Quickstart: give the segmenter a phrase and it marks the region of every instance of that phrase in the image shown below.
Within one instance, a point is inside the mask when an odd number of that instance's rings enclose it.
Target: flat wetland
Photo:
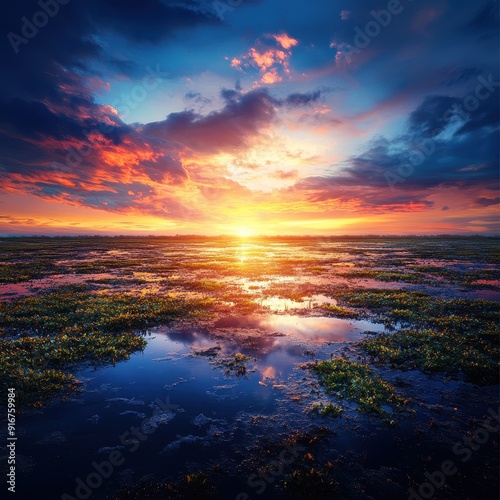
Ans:
[[[206,237],[20,237],[0,239],[0,381],[5,405],[8,387],[17,390],[16,492],[20,498],[129,500],[178,498],[251,500],[260,499],[497,499],[499,488],[499,337],[500,265],[499,238],[465,237],[210,238]],[[7,464],[6,423],[0,430],[0,463]]]

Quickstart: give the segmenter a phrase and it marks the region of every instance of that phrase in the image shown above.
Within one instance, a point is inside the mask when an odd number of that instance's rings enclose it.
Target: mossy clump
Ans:
[[[358,412],[384,415],[388,412],[382,406],[393,405],[399,410],[403,410],[408,401],[396,394],[392,385],[382,379],[367,365],[357,363],[341,358],[337,358],[310,365],[312,369],[318,376],[321,384],[325,389],[326,393],[334,395],[340,399],[346,398],[355,401],[358,405]]]
[[[371,279],[383,282],[402,282],[419,284],[429,282],[424,277],[417,273],[395,271],[377,270],[354,270],[340,274],[341,277],[352,279],[352,278]]]
[[[43,259],[35,259],[28,262],[7,263],[0,266],[0,283],[17,283],[27,281],[34,279],[39,279],[54,274],[59,271],[55,265],[48,261]]]
[[[312,409],[323,417],[327,417],[338,418],[342,415],[342,408],[329,402],[325,406],[323,403],[315,404],[313,405]]]

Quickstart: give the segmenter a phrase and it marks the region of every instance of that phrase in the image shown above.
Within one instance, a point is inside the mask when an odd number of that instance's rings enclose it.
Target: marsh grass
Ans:
[[[424,292],[370,289],[341,292],[342,300],[352,306],[366,308],[380,314],[383,321],[389,326],[399,323],[405,325],[392,334],[381,334],[362,341],[359,345],[366,353],[380,361],[389,363],[393,367],[401,369],[417,368],[426,372],[443,372],[453,376],[463,375],[467,380],[480,385],[497,383],[499,378],[500,338],[498,303],[479,299],[443,299],[432,297]]]
[[[328,304],[325,304],[320,307],[325,311],[336,317],[343,318],[350,318],[354,319],[359,317],[360,313],[357,311],[341,306],[332,305]]]
[[[312,409],[315,412],[324,417],[339,418],[343,412],[342,408],[329,402],[329,403],[325,404],[321,403],[317,404],[313,404]]]
[[[394,393],[394,388],[390,383],[380,378],[368,365],[364,365],[341,358],[337,358],[310,365],[311,369],[318,377],[327,394],[333,395],[339,399],[348,399],[354,401],[358,404],[358,411],[362,413],[369,413],[384,416],[388,413],[382,406],[391,405],[401,412],[404,408],[408,401]]]
[[[0,266],[0,283],[16,283],[28,281],[45,277],[54,274],[58,271],[56,266],[50,262],[42,260],[32,260],[34,261],[26,262],[4,263]]]
[[[397,271],[375,270],[354,270],[341,273],[339,276],[349,279],[358,278],[367,278],[377,280],[383,282],[402,282],[418,284],[427,283],[432,283],[432,281],[418,273],[414,273]]]

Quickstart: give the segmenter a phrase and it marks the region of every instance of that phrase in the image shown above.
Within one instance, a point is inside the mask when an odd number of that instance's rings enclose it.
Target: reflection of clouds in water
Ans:
[[[337,318],[325,317],[305,317],[289,315],[273,315],[268,317],[250,316],[237,316],[222,318],[215,322],[214,327],[219,328],[254,329],[260,330],[266,332],[275,332],[293,336],[303,340],[309,341],[313,340],[317,342],[341,342],[359,340],[360,329],[356,327],[356,322]]]
[[[185,344],[189,344],[193,343],[197,341],[203,342],[207,337],[209,333],[208,329],[204,328],[185,328],[181,329],[173,329],[168,331],[167,334],[170,340],[175,341],[181,342]]]
[[[360,340],[364,330],[383,331],[384,326],[367,321],[351,320],[322,316],[301,316],[281,314],[267,316],[237,315],[220,318],[215,321],[212,328],[196,326],[171,329],[166,332],[170,340],[183,343],[191,348],[191,355],[208,357],[231,356],[237,352],[259,359],[267,365],[257,368],[263,370],[270,366],[277,367],[275,360],[266,359],[274,354],[287,358],[288,364],[303,359],[304,349],[316,352],[321,344],[338,344]]]
[[[260,370],[262,375],[261,382],[266,382],[266,380],[274,380],[276,377],[276,370],[273,366],[268,366]]]

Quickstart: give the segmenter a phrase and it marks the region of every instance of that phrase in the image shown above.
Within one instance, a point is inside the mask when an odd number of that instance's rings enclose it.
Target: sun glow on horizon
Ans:
[[[236,229],[236,235],[241,238],[248,238],[254,236],[255,236],[256,232],[251,229],[247,227],[240,227]]]

